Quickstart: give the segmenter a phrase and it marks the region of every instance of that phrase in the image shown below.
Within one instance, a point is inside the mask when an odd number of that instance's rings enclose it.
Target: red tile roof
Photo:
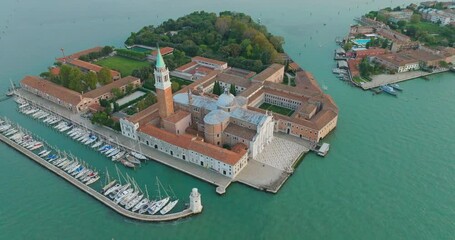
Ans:
[[[84,94],[83,95],[84,97],[93,98],[97,98],[107,93],[110,93],[113,88],[120,88],[131,83],[136,82],[140,82],[140,79],[135,77],[129,76],[128,76],[112,82],[103,86],[99,87]]]
[[[174,49],[175,48],[169,47],[162,47],[164,48],[160,48],[160,51],[163,56],[166,55],[173,53]],[[158,55],[157,54],[157,50],[153,50],[151,54],[154,56]]]
[[[197,63],[195,62],[190,62],[188,63],[183,65],[175,69],[177,71],[183,72],[197,65]]]
[[[62,58],[57,58],[58,61],[63,62],[66,58],[66,60],[72,59],[76,59],[84,55],[86,55],[93,52],[99,52],[104,48],[102,47],[99,46],[92,48],[78,52],[75,53],[67,56],[66,55],[64,60],[63,56]]]
[[[167,121],[172,123],[176,123],[185,118],[189,115],[190,115],[190,113],[185,111],[179,110],[173,114],[162,120]]]
[[[29,87],[30,88],[35,89],[43,93],[48,94],[62,101],[74,105],[72,106],[77,106],[81,102],[82,98],[81,94],[72,90],[71,90],[47,80],[34,76],[27,76],[21,80],[21,84]]]
[[[277,72],[285,68],[284,67],[284,66],[280,64],[276,64],[276,63],[271,65],[261,72],[255,76],[254,75],[253,80],[262,81],[264,81],[271,76]]]
[[[211,59],[199,56],[196,56],[192,58],[192,61],[201,61],[214,64],[217,65],[223,65],[227,63],[225,62],[213,59]]]
[[[97,72],[101,71],[102,67],[94,64],[77,59],[75,59],[67,61],[67,63],[87,70],[93,71],[99,73]],[[112,77],[116,76],[120,76],[120,73],[114,70],[110,70],[111,72]]]
[[[140,123],[140,125],[144,124],[153,119],[156,117],[159,117],[158,108],[158,104],[156,103],[141,111],[139,112],[129,117],[128,116],[128,121],[135,123]]]
[[[55,76],[60,74],[60,68],[58,67],[54,67],[50,69],[50,73]]]
[[[225,163],[230,165],[234,165],[243,157],[246,152],[242,153],[238,153],[204,142],[197,140],[197,138],[187,134],[177,135],[166,131],[151,124],[147,124],[140,127],[139,131],[156,138],[176,146],[186,149],[194,151],[218,160]]]
[[[297,63],[293,62],[289,64],[289,68],[295,71],[299,70],[301,68]]]

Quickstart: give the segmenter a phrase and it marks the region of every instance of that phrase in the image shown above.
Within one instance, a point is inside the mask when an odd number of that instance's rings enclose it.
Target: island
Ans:
[[[356,20],[359,24],[351,26],[348,34],[340,43],[341,47],[335,51],[335,58],[338,67],[332,72],[339,75],[340,79],[349,81],[354,85],[366,90],[370,89],[396,95],[396,90],[402,90],[396,83],[407,80],[426,76],[432,74],[454,70],[455,58],[455,4],[451,2],[444,2],[430,1],[419,4],[411,4],[405,8],[398,7],[394,8],[387,8],[377,11],[372,11]]]
[[[169,20],[158,26],[146,26],[125,41],[125,48],[97,47],[67,55],[64,49],[52,67],[38,76],[26,76],[21,81],[21,89],[16,92],[18,97],[65,118],[72,124],[89,129],[94,135],[101,136],[110,144],[139,152],[145,156],[215,185],[218,193],[223,194],[231,182],[239,182],[258,189],[276,193],[294,171],[298,163],[308,151],[313,150],[324,156],[329,149],[328,144],[320,144],[321,140],[336,128],[338,117],[338,108],[332,98],[323,92],[312,74],[304,70],[283,51],[284,39],[268,32],[265,26],[261,25],[245,14],[232,12],[213,13],[195,12],[175,20]]]

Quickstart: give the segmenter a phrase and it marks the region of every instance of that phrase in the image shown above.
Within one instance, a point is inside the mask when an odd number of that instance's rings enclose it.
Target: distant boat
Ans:
[[[396,90],[399,91],[403,91],[403,89],[397,84],[390,84],[390,88],[391,87]]]
[[[380,86],[380,88],[382,91],[394,96],[398,95],[397,94],[395,90],[391,87],[387,85],[382,85],[384,86]]]

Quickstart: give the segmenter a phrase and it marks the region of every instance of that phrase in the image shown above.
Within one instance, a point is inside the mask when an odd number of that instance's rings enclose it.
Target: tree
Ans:
[[[440,61],[439,64],[440,67],[444,68],[448,68],[449,66],[449,64],[448,63],[444,61]]]
[[[129,83],[126,87],[126,94],[131,94],[134,90],[134,85],[131,83]]]
[[[269,39],[271,43],[278,52],[283,52],[283,48],[282,46],[285,42],[283,37],[279,36],[271,36],[273,37],[269,37],[271,38]]]
[[[68,87],[69,85],[69,75],[72,67],[66,64],[65,64],[61,66],[60,73],[60,77],[62,84],[64,87]]]
[[[410,23],[411,22],[412,24],[416,24],[420,22],[421,20],[421,15],[419,14],[413,14],[411,17]]]
[[[100,106],[105,107],[107,107],[109,105],[109,101],[105,99],[101,99],[99,100]]]
[[[103,85],[105,85],[112,82],[112,77],[110,69],[103,67],[98,73],[98,81]]]
[[[42,78],[47,79],[51,76],[50,72],[46,71],[48,72],[43,72],[39,74],[41,75],[38,75]]]
[[[123,93],[119,88],[113,88],[112,87],[111,92],[117,100],[118,99],[121,97],[122,97]]]
[[[101,53],[105,56],[106,56],[112,53],[113,52],[113,48],[110,46],[105,46],[101,51]]]
[[[406,21],[402,20],[401,20],[397,22],[398,27],[401,29],[405,26],[406,26]]]
[[[385,48],[384,49],[388,48],[389,44],[389,43],[388,39],[385,39],[382,43],[381,48]]]
[[[230,27],[232,22],[232,18],[228,16],[225,16],[221,17],[216,20],[215,27],[218,33],[222,36],[223,36],[226,34]]]
[[[113,102],[115,103],[112,105],[114,105],[113,112],[118,112],[120,109],[120,107],[118,103],[117,102]]]
[[[221,96],[222,90],[221,92],[221,87],[218,81],[215,81],[212,93],[219,96],[220,94]]]
[[[94,72],[90,71],[85,75],[84,80],[87,89],[88,87],[91,90],[95,89],[97,85],[98,81],[98,77],[97,76]]]
[[[353,46],[353,44],[349,41],[345,43],[343,47],[344,50],[347,51],[351,50]]]
[[[235,84],[231,84],[230,87],[229,91],[232,95],[236,96],[236,91]]]
[[[172,83],[171,81],[171,86],[172,92],[175,92],[179,90],[180,88],[180,86],[178,82],[173,81]]]
[[[78,92],[82,92],[83,90],[83,86],[82,81],[84,76],[80,69],[75,67],[71,67],[68,76],[68,88]]]
[[[152,77],[151,79],[146,79],[144,82],[143,87],[150,90],[155,91],[155,85],[154,87],[155,81]]]

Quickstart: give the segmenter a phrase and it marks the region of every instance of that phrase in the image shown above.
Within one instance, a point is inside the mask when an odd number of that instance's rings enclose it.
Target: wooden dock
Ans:
[[[163,215],[149,215],[141,214],[129,211],[116,204],[111,200],[100,193],[71,176],[61,169],[46,161],[35,154],[29,150],[17,144],[1,134],[0,135],[0,140],[11,147],[25,155],[36,162],[64,179],[78,188],[112,209],[122,216],[132,219],[141,221],[150,222],[156,222],[171,221],[190,216],[197,213],[188,208],[182,211],[181,212]]]

